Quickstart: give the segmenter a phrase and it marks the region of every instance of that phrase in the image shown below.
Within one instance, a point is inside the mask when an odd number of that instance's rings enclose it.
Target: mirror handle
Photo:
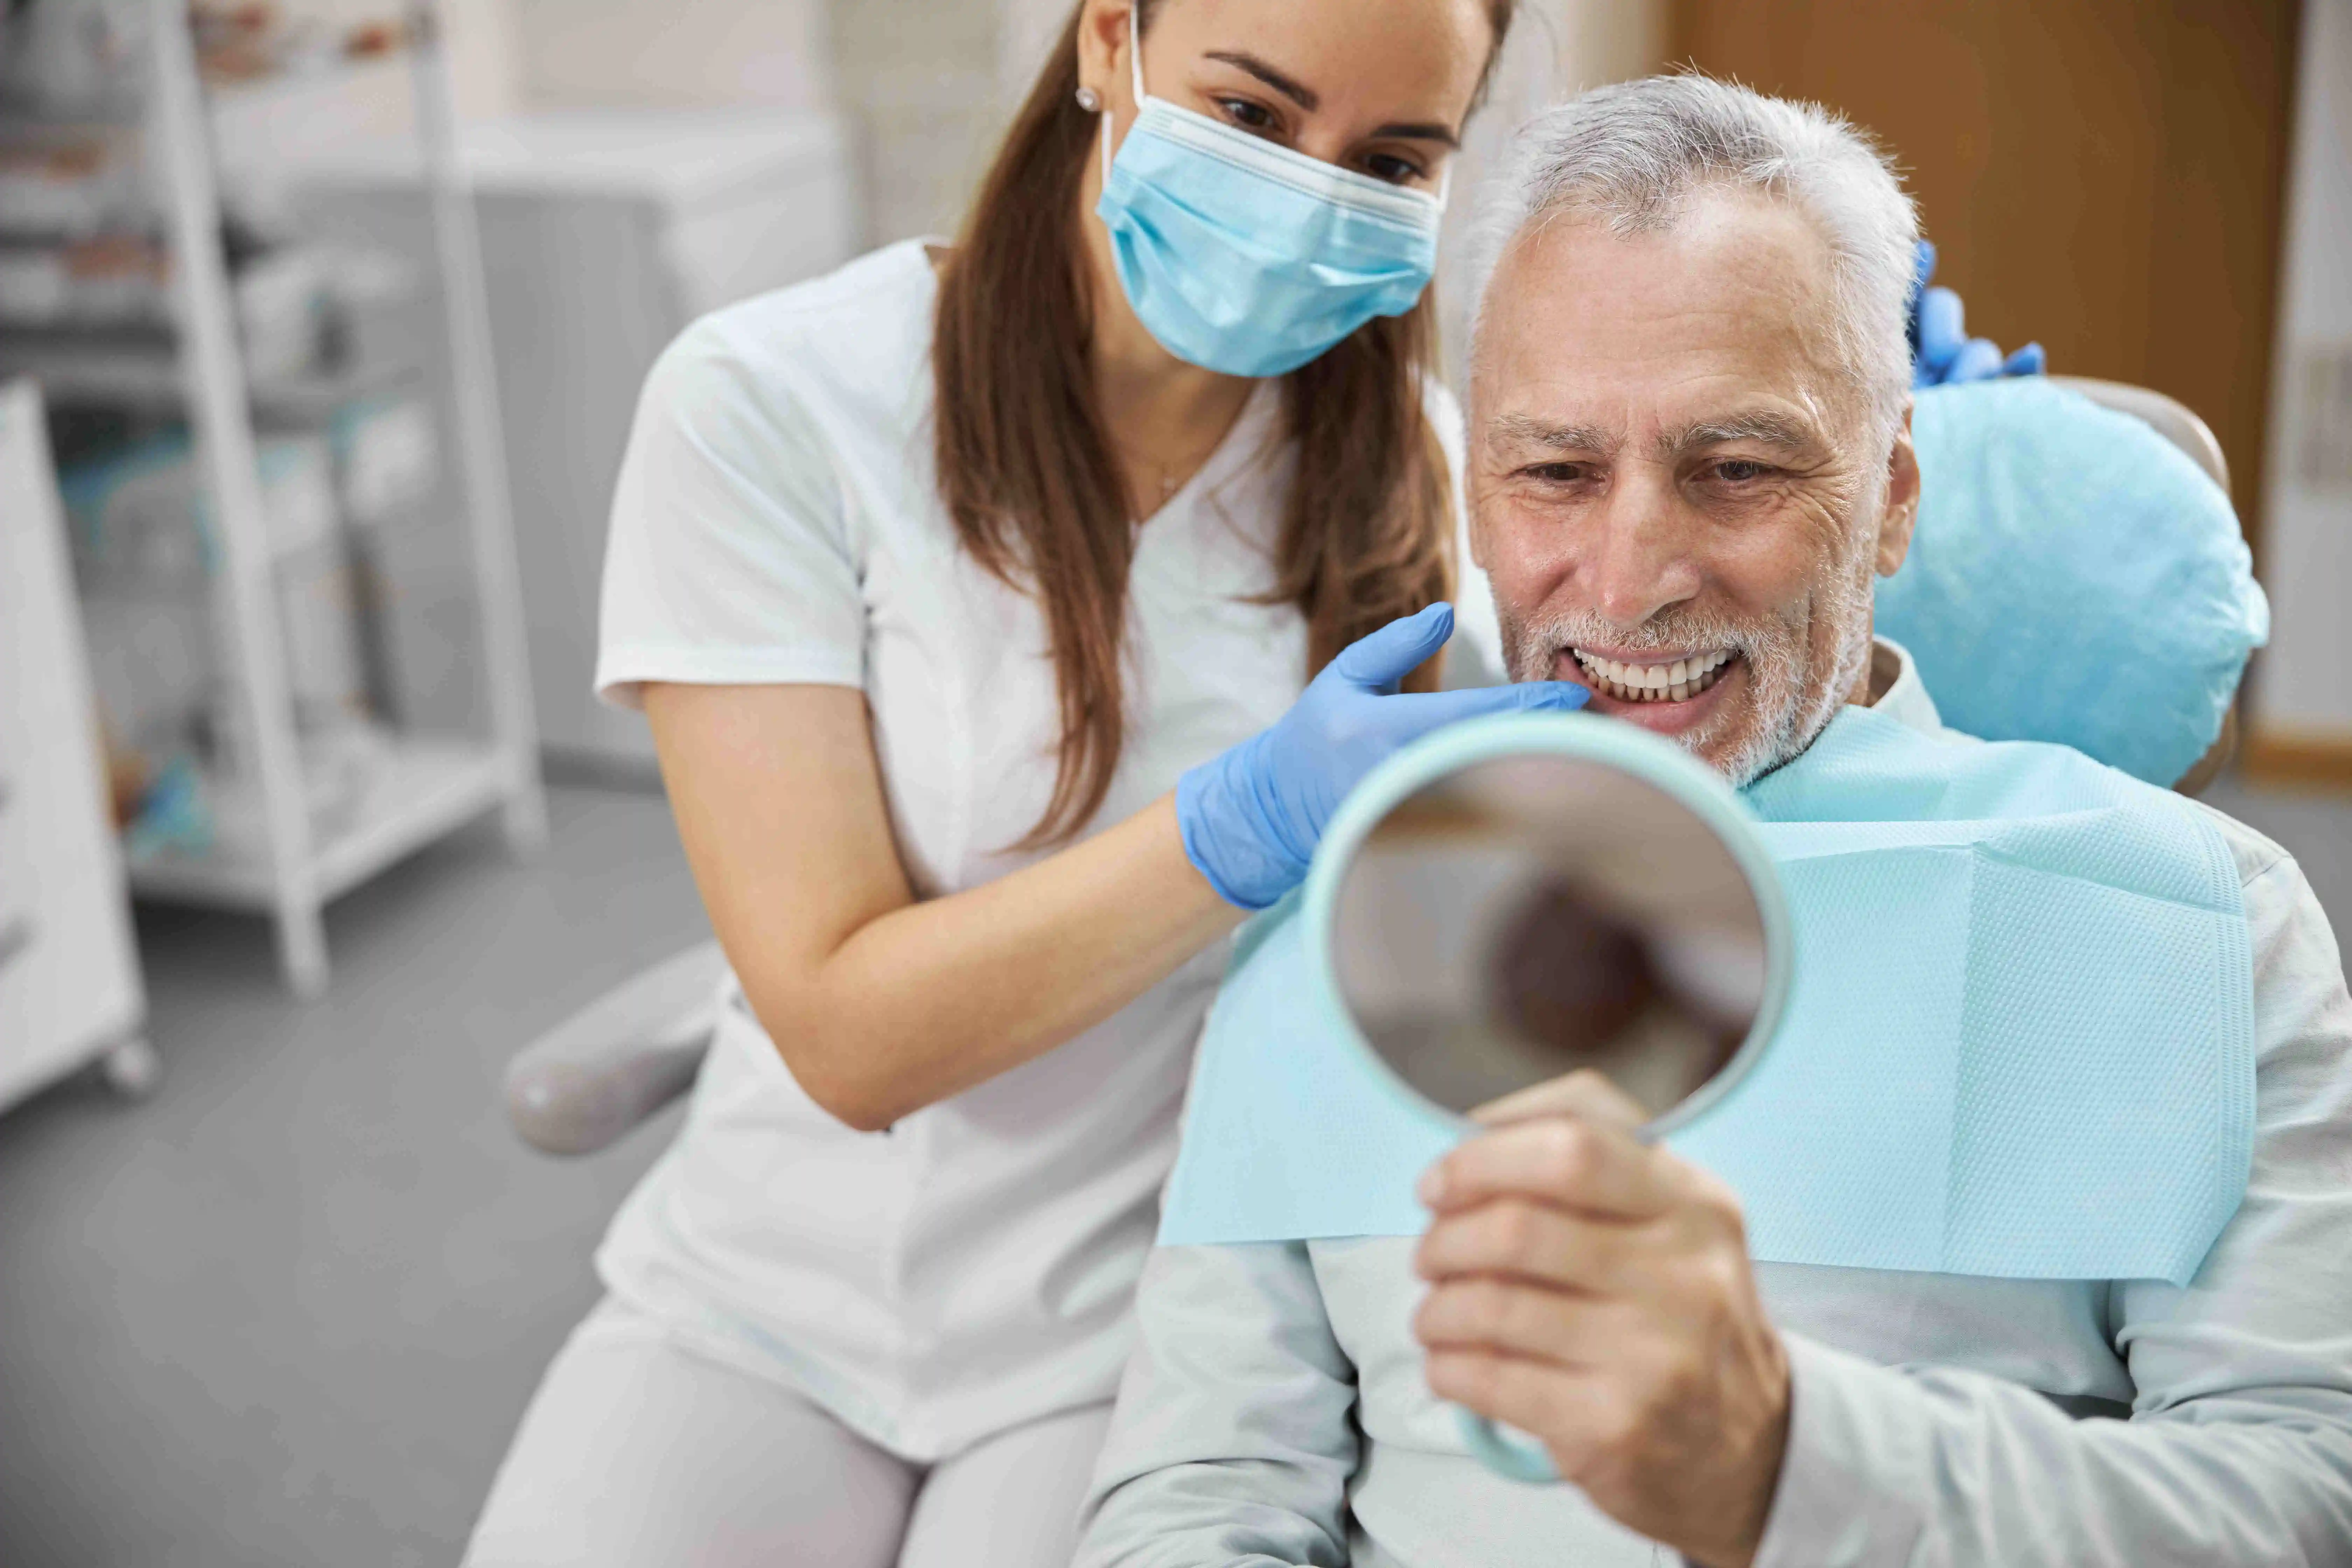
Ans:
[[[1546,1450],[1532,1441],[1507,1435],[1494,1421],[1458,1406],[1455,1413],[1462,1436],[1474,1456],[1496,1472],[1510,1479],[1530,1484],[1555,1484],[1561,1479]]]

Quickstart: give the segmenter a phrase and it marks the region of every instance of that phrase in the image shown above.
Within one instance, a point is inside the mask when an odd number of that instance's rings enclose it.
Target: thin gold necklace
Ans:
[[[1158,486],[1160,500],[1164,502],[1181,489],[1187,470],[1195,474],[1204,468],[1223,441],[1222,435],[1202,452],[1182,467],[1171,467],[1148,458],[1139,459],[1147,474]]]

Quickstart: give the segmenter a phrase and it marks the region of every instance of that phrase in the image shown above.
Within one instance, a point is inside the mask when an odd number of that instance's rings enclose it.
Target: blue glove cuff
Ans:
[[[1175,799],[1180,833],[1188,858],[1224,900],[1253,912],[1274,904],[1304,879],[1308,863],[1286,852],[1268,824],[1248,780],[1255,752],[1265,738],[1262,733],[1183,773],[1177,783]]]

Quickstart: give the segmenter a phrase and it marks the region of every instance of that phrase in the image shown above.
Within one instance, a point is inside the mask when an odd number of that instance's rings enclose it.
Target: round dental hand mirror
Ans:
[[[1722,1097],[1753,1066],[1778,1019],[1790,966],[1785,904],[1774,867],[1743,809],[1721,778],[1673,745],[1626,723],[1578,714],[1485,720],[1444,730],[1375,771],[1336,816],[1308,884],[1307,921],[1340,1010],[1393,1086],[1462,1119],[1481,1106],[1583,1070],[1600,1074],[1647,1113],[1639,1135],[1653,1140],[1685,1124]],[[1528,1481],[1558,1479],[1541,1448],[1462,1411],[1471,1449],[1498,1472]]]

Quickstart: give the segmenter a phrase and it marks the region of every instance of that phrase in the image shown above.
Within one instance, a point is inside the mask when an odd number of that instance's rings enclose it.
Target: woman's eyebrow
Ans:
[[[1212,50],[1202,57],[1235,67],[1290,100],[1301,109],[1311,113],[1319,107],[1319,94],[1255,56],[1237,51]],[[1455,132],[1439,122],[1391,122],[1372,132],[1375,138],[1432,141],[1457,150],[1459,145]]]
[[[1291,80],[1255,54],[1243,54],[1235,49],[1209,49],[1201,58],[1212,58],[1252,75],[1311,115],[1322,106],[1322,94],[1298,80]],[[1433,141],[1457,150],[1462,146],[1454,132],[1432,120],[1398,120],[1373,132],[1373,136],[1395,136],[1396,141]]]
[[[1319,106],[1319,94],[1258,58],[1246,53],[1219,50],[1207,52],[1204,58],[1231,65],[1245,72],[1290,100],[1301,109],[1311,112]]]
[[[1374,137],[1433,141],[1458,151],[1459,143],[1455,133],[1444,126],[1435,122],[1395,122],[1381,126],[1374,133]]]

